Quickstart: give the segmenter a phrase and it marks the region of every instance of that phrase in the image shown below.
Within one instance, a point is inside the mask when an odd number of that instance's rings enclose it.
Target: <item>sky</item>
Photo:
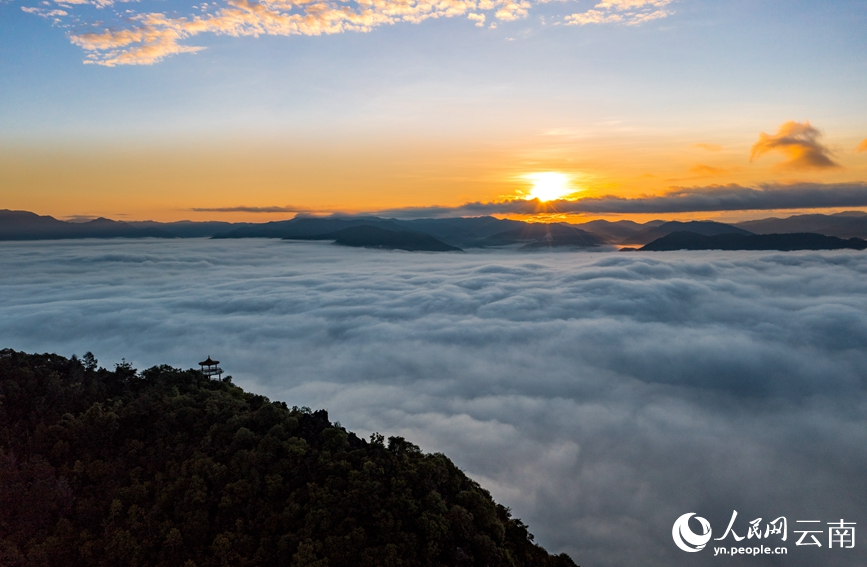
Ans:
[[[125,360],[140,370],[160,363],[188,369],[211,355],[242,388],[294,405],[327,409],[330,419],[367,438],[372,432],[403,436],[427,452],[443,452],[530,527],[538,542],[554,553],[568,552],[578,565],[670,567],[732,566],[849,567],[864,565],[867,553],[862,537],[867,518],[867,258],[862,252],[685,252],[651,253],[476,251],[448,254],[352,249],[321,242],[181,239],[177,240],[108,240],[0,243],[0,346],[28,352],[93,353],[105,368]],[[750,520],[788,518],[787,556],[714,557],[711,549],[685,554],[672,541],[672,523],[689,511],[709,520],[715,538],[722,537],[733,511],[739,512],[733,530],[743,538]],[[795,546],[799,521],[837,522],[857,522],[855,549]],[[711,545],[736,545],[731,537]],[[773,537],[763,545],[783,545]]]
[[[377,214],[404,218],[485,214],[534,220],[693,218],[739,220],[814,211],[867,210],[867,11],[864,0],[361,0],[221,0],[195,3],[176,0],[0,0],[0,209],[27,210],[64,219],[271,221],[299,214]],[[267,240],[197,241],[0,242],[0,347],[72,355],[91,351],[109,368],[123,357],[139,368],[164,363],[187,368],[210,354],[245,388],[288,403],[328,409],[332,419],[362,434],[403,435],[429,452],[441,450],[523,519],[547,549],[572,553],[580,565],[719,565],[711,555],[681,553],[671,542],[672,519],[694,510],[718,528],[737,509],[741,518],[854,519],[864,526],[866,464],[867,262],[862,253],[840,252],[522,253],[492,250],[436,256]],[[785,566],[863,565],[864,547],[849,555],[791,547]],[[750,558],[725,564],[778,565],[772,558]]]
[[[66,218],[272,220],[297,214],[382,213],[405,216],[484,214],[578,222],[592,218],[760,218],[781,212],[863,210],[867,207],[867,14],[862,0],[816,2],[772,0],[502,0],[224,1],[196,3],[173,0],[1,0],[0,5],[0,207]],[[721,193],[736,195],[725,205],[684,205],[680,197]],[[737,196],[771,192],[761,205],[739,203]],[[647,210],[643,203],[656,196],[673,202]],[[806,187],[823,198],[800,200]]]

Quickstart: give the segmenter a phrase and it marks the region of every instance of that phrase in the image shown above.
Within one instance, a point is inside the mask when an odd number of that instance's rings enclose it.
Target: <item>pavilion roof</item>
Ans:
[[[219,364],[219,361],[213,360],[208,356],[207,360],[198,363],[202,366],[210,366]]]

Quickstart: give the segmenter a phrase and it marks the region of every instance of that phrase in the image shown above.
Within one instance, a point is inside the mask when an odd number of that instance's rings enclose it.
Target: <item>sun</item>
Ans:
[[[533,186],[527,197],[528,200],[537,199],[542,202],[550,201],[560,199],[577,191],[570,184],[570,177],[566,174],[555,172],[543,172],[528,174],[523,177],[533,182]]]

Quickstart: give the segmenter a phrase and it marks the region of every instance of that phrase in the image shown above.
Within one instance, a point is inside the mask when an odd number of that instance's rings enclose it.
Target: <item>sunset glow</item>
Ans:
[[[857,25],[861,12],[845,4],[801,7],[783,15],[767,7],[721,15],[718,3],[707,0],[636,0],[582,4],[576,2],[476,3],[461,0],[445,5],[413,5],[387,0],[373,8],[358,2],[286,5],[277,2],[192,4],[183,0],[124,2],[88,0],[51,6],[31,0],[0,2],[0,41],[4,49],[4,87],[0,92],[0,206],[68,218],[108,217],[117,219],[263,221],[291,218],[294,214],[491,214],[513,218],[555,213],[569,223],[588,218],[753,218],[766,212],[865,209],[850,196],[810,200],[781,197],[751,210],[735,194],[722,205],[715,201],[719,188],[750,192],[766,186],[821,186],[829,196],[842,185],[857,184],[867,196],[867,103],[861,95],[867,87],[858,56],[867,36]],[[644,203],[579,206],[582,201],[604,197],[625,200],[661,197],[683,191],[707,197]],[[517,199],[573,203],[530,212],[496,204]],[[814,38],[789,50],[776,52],[797,29]],[[808,22],[826,17],[832,40],[817,38]],[[774,65],[764,65],[756,54],[764,52]],[[834,42],[847,42],[851,49],[833,49]],[[463,206],[481,202],[477,213]]]
[[[544,172],[525,175],[525,177],[532,182],[533,186],[527,198],[530,199],[537,199],[543,202],[561,199],[575,192],[575,189],[570,186],[570,177],[562,173],[552,172]]]

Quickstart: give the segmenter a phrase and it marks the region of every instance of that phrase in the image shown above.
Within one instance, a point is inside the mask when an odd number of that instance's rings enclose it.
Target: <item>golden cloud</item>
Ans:
[[[428,19],[465,16],[478,27],[484,27],[490,16],[504,22],[526,18],[533,4],[528,0],[229,0],[219,9],[215,4],[199,6],[203,13],[187,15],[169,15],[157,12],[131,13],[130,9],[118,14],[118,21],[107,22],[106,11],[100,9],[99,20],[93,20],[100,29],[86,31],[86,17],[68,12],[74,8],[86,9],[105,8],[116,2],[126,2],[130,0],[56,0],[66,11],[29,8],[23,10],[45,17],[74,17],[76,31],[70,34],[71,41],[87,52],[85,62],[111,67],[119,65],[151,65],[178,53],[193,53],[206,49],[202,46],[186,45],[185,40],[203,34],[227,35],[236,37],[270,35],[284,36],[299,35],[314,36],[347,32],[368,32],[379,26],[403,22],[418,24]],[[618,22],[633,25],[666,16],[670,13],[660,9],[673,0],[601,0],[594,9],[582,14],[574,14],[565,18],[567,25]]]
[[[576,13],[565,17],[566,25],[579,25],[613,23],[622,23],[628,25],[637,25],[648,21],[668,17],[672,12],[662,9],[673,1],[671,0],[602,0],[592,9],[582,13]]]
[[[856,149],[857,152],[863,152],[867,151],[867,138],[865,138],[858,146]]]
[[[467,17],[471,20],[475,21],[477,27],[484,27],[486,18],[485,14],[474,13],[470,13]]]
[[[380,25],[402,22],[419,23],[430,18],[466,15],[478,25],[484,25],[485,15],[473,11],[480,9],[496,10],[495,17],[501,20],[511,20],[526,17],[530,4],[525,0],[442,0],[426,1],[404,0],[356,0],[354,7],[346,3],[311,0],[266,0],[259,2],[244,0],[229,0],[227,6],[210,15],[191,17],[169,17],[160,13],[147,13],[132,17],[133,28],[83,33],[71,35],[72,42],[89,52],[87,62],[106,66],[127,65],[146,65],[158,62],[171,54],[199,52],[203,47],[181,45],[182,40],[204,33],[233,36],[288,35],[306,35],[311,36],[340,33],[349,31],[366,32]]]
[[[690,172],[703,176],[717,176],[722,175],[728,173],[728,170],[721,168],[706,165],[702,164],[697,164],[690,168]]]
[[[770,152],[779,152],[786,156],[787,160],[777,165],[778,168],[799,170],[841,167],[829,158],[830,150],[819,141],[822,134],[807,121],[800,123],[793,121],[788,121],[781,125],[776,134],[771,135],[763,132],[759,134],[759,140],[752,146],[750,162]]]
[[[720,151],[722,148],[719,144],[705,143],[697,143],[692,145],[694,147],[714,152]]]

